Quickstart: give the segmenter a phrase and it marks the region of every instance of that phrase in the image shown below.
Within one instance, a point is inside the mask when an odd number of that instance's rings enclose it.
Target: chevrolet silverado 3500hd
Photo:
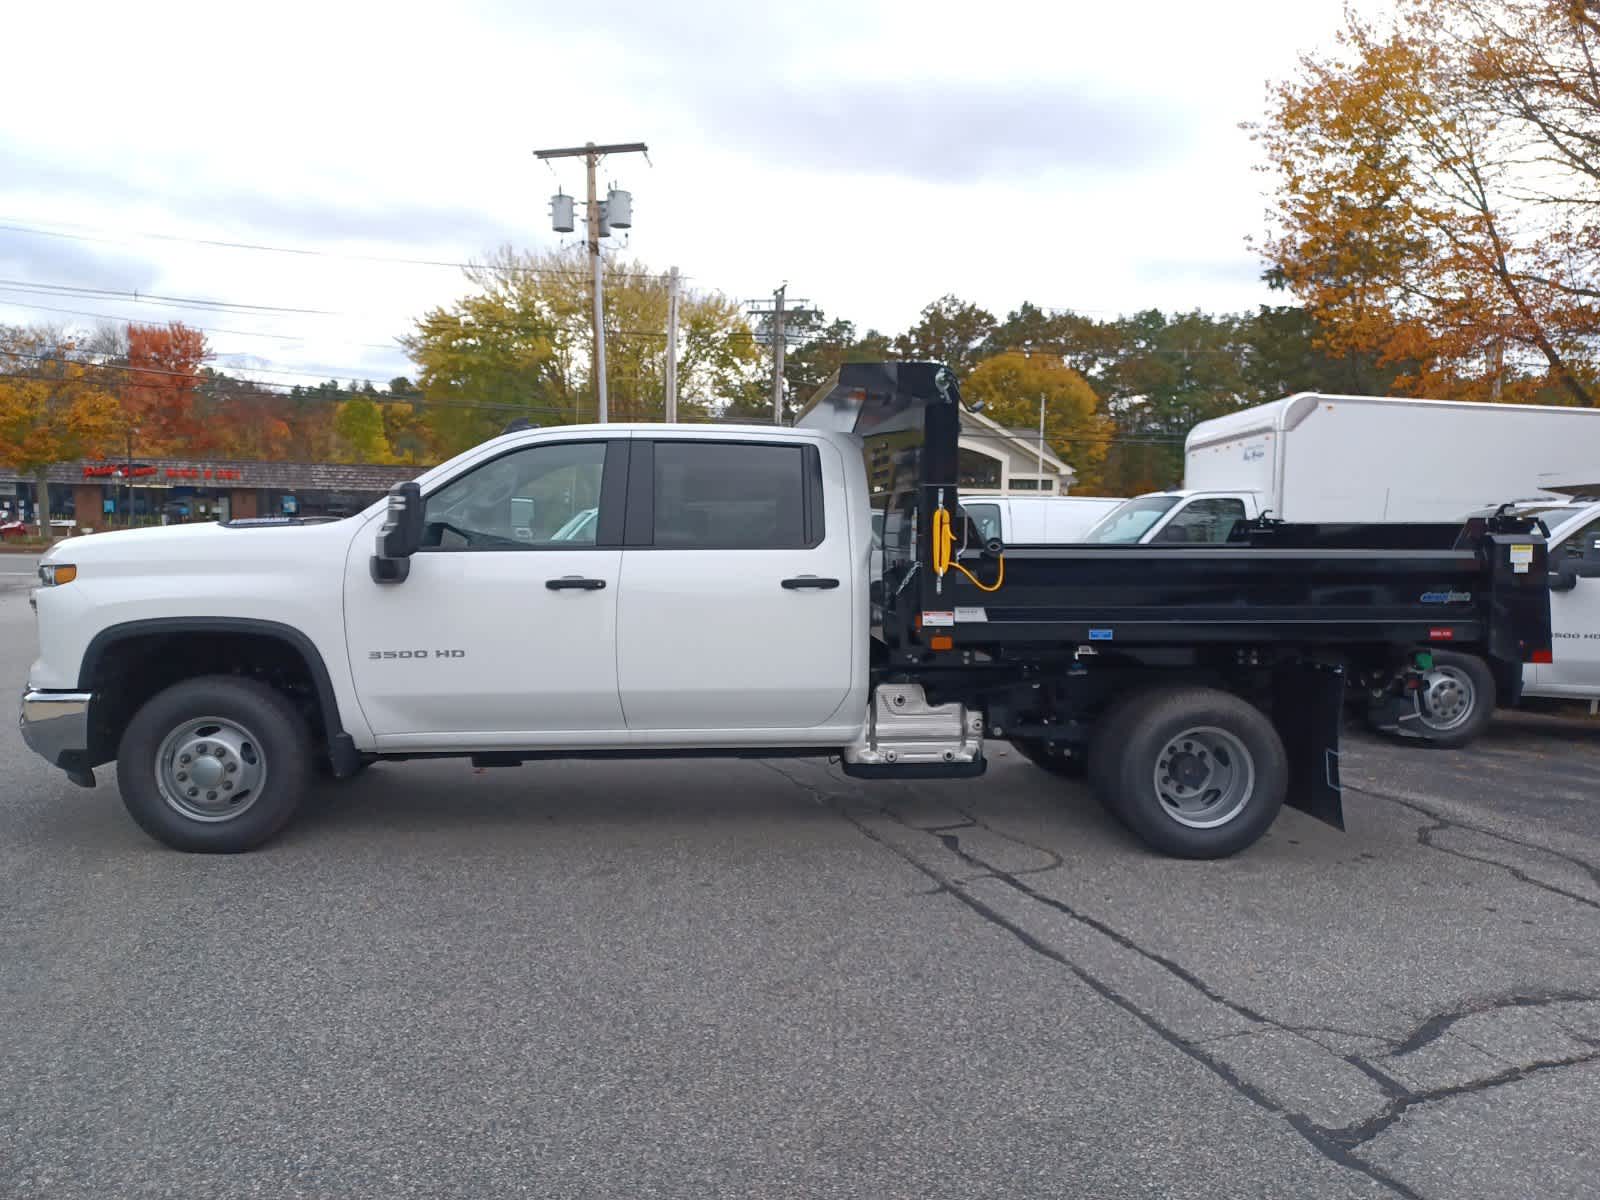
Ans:
[[[36,596],[40,648],[21,706],[27,742],[81,785],[113,759],[126,808],[149,834],[181,850],[240,851],[265,842],[291,819],[316,770],[345,778],[375,760],[458,755],[496,766],[549,757],[681,754],[837,756],[849,775],[903,779],[982,775],[985,738],[1008,739],[1044,770],[1088,773],[1107,808],[1151,847],[1192,858],[1231,854],[1260,838],[1285,801],[1342,825],[1336,756],[1344,687],[1413,687],[1429,645],[1468,646],[1509,672],[1550,650],[1544,541],[1528,522],[1478,522],[1453,549],[1426,551],[1320,545],[1316,527],[1261,527],[1261,545],[1015,547],[979,540],[957,497],[959,396],[952,375],[935,363],[847,365],[812,401],[795,428],[639,424],[546,428],[498,437],[393,490],[387,501],[342,521],[192,525],[73,538],[46,555]]]

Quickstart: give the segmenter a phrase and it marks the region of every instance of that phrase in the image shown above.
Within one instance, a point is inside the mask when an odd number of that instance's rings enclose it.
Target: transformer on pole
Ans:
[[[593,282],[593,341],[592,374],[595,385],[598,423],[608,422],[603,293],[603,265],[600,247],[600,239],[609,235],[612,224],[619,228],[631,228],[631,193],[612,187],[605,203],[598,197],[596,175],[599,160],[608,154],[647,153],[647,146],[643,142],[600,145],[590,142],[580,147],[569,147],[535,151],[536,158],[545,159],[580,157],[585,160],[587,185],[586,228]],[[552,226],[558,232],[571,232],[574,227],[571,198],[559,192],[552,199]],[[619,208],[606,211],[619,197],[621,202]],[[567,201],[564,214],[561,202]]]

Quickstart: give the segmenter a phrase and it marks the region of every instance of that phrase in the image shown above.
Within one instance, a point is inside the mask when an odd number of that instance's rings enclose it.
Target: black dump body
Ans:
[[[1171,648],[1250,648],[1251,653],[1372,660],[1413,647],[1470,647],[1510,669],[1551,650],[1545,541],[1536,522],[1526,519],[1478,520],[1462,525],[1238,525],[1228,545],[983,546],[959,510],[958,485],[961,402],[953,374],[933,362],[846,365],[815,395],[797,423],[860,435],[882,548],[880,578],[874,581],[875,630],[893,664],[935,663],[955,651],[989,658],[1030,647],[1090,647],[1099,655]],[[957,540],[953,556],[978,582],[952,566],[941,575],[935,569],[934,516],[943,507]]]

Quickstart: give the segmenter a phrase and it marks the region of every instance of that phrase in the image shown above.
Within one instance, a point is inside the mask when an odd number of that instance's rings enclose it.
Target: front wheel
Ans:
[[[1410,711],[1403,717],[1404,727],[1427,746],[1444,749],[1464,746],[1483,734],[1492,720],[1497,700],[1497,691],[1493,674],[1486,662],[1476,656],[1450,651],[1432,651],[1432,667],[1422,671],[1419,686],[1411,694]]]
[[[119,789],[129,814],[149,835],[175,849],[205,852],[235,852],[253,849],[279,832],[294,815],[306,790],[311,769],[311,745],[304,719],[283,695],[258,681],[230,676],[208,676],[181,682],[157,694],[140,708],[124,732],[119,745],[117,767]]]
[[[1284,803],[1288,780],[1287,757],[1281,740],[1268,718],[1252,705],[1227,692],[1206,688],[1181,688],[1148,692],[1118,714],[1115,761],[1094,769],[1102,800],[1146,845],[1173,856],[1201,859],[1224,857],[1250,846],[1266,832]]]

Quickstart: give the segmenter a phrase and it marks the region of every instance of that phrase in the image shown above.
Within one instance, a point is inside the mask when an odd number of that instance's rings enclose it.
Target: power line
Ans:
[[[335,344],[353,347],[387,350],[399,349],[398,345],[354,342],[342,339],[323,339],[322,335],[282,334],[191,325],[184,323],[189,328],[212,334],[261,338],[291,342],[302,342],[315,339],[329,341]],[[119,314],[53,307],[0,298],[0,307],[14,307],[61,314],[95,318],[105,321],[126,324],[142,324],[139,319]],[[10,289],[0,288],[4,292]]]
[[[92,288],[75,285],[41,283],[19,280],[0,279],[0,287],[34,294],[67,295],[94,298],[132,299],[136,302],[219,311],[239,311],[297,315],[346,316],[350,314],[328,310],[166,296],[153,293],[115,289]]]
[[[216,248],[371,263],[461,269],[483,268],[486,264],[463,261],[352,253],[300,247],[289,247],[260,243],[191,237],[151,232],[105,230],[99,227],[64,223],[24,223],[24,219],[0,218],[0,230],[38,236],[105,244],[127,244],[132,240],[156,240]],[[529,274],[568,274],[564,268],[515,265],[508,267],[494,267]],[[37,227],[41,224],[55,224],[70,229],[87,229],[118,236],[90,236]],[[668,274],[648,272],[612,272],[614,277],[668,280]]]

